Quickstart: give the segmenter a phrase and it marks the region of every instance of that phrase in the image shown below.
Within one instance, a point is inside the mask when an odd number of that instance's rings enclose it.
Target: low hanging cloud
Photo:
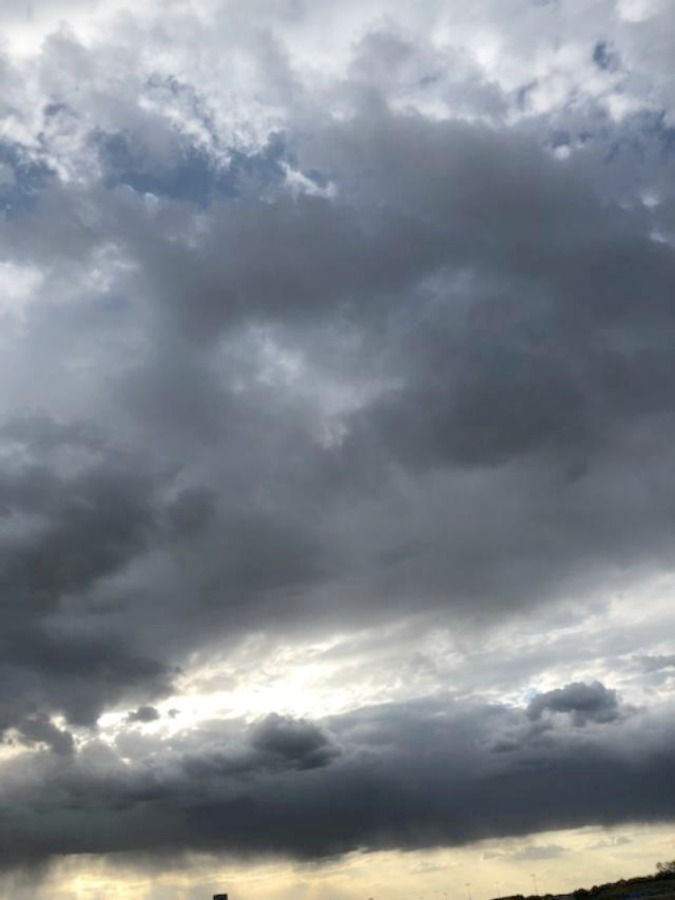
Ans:
[[[598,681],[592,684],[574,683],[562,688],[540,694],[531,700],[527,708],[527,716],[534,721],[540,720],[547,713],[564,713],[569,714],[573,723],[579,727],[591,722],[603,723],[615,721],[622,715],[616,692],[608,689]]]
[[[288,854],[299,859],[317,859],[354,850],[409,849],[441,845],[456,846],[480,839],[521,835],[552,828],[653,821],[669,817],[673,802],[670,749],[673,736],[668,709],[642,714],[636,719],[605,719],[584,730],[560,723],[542,742],[527,732],[528,710],[465,704],[439,699],[366,708],[316,723],[272,714],[244,732],[227,724],[187,733],[160,756],[154,751],[162,738],[149,738],[124,760],[101,745],[91,744],[73,764],[40,753],[5,767],[8,776],[20,765],[25,776],[6,780],[2,795],[9,827],[4,860],[37,860],[61,853],[200,851],[235,853]],[[507,753],[496,750],[498,736],[520,730],[521,740]],[[547,858],[559,851],[545,845],[522,858]],[[560,690],[570,694],[603,685],[576,685]],[[31,823],[30,811],[40,806],[39,828]]]
[[[250,740],[252,747],[264,757],[278,761],[280,766],[301,769],[299,770],[318,768],[328,765],[339,751],[327,736],[313,723],[295,720],[275,714],[271,714],[253,728]]]
[[[30,746],[42,744],[50,748],[57,755],[71,755],[74,750],[74,740],[72,734],[66,730],[58,728],[44,715],[28,717],[19,722],[16,727],[22,743]]]
[[[146,724],[154,722],[160,719],[161,715],[155,707],[147,705],[142,705],[127,715],[125,721],[130,724],[138,723],[142,724]]]

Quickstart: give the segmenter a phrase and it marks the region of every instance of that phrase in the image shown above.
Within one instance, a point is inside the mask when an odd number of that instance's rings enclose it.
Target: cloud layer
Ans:
[[[128,853],[201,851],[291,855],[306,859],[326,857],[359,849],[374,850],[458,845],[481,839],[584,825],[667,820],[673,806],[670,715],[622,709],[616,702],[589,702],[609,691],[597,685],[572,684],[527,710],[453,702],[451,698],[365,708],[317,723],[272,714],[242,732],[240,722],[212,722],[168,743],[156,737],[120,737],[114,749],[93,741],[76,759],[38,753],[9,767],[10,783],[2,790],[9,837],[4,850],[4,860],[21,861],[50,854],[124,852]],[[555,714],[544,723],[538,709],[552,710]],[[611,714],[600,714],[599,706],[611,706]]]
[[[656,821],[671,815],[667,757],[672,648],[664,640],[671,607],[646,590],[614,620],[608,609],[618,590],[657,582],[672,571],[675,491],[673,472],[675,331],[673,23],[665,2],[480,0],[471,14],[453,2],[304,4],[259,2],[150,5],[142,15],[122,5],[34,4],[32,20],[11,19],[2,64],[0,335],[0,580],[2,601],[0,722],[11,778],[1,803],[13,835],[3,861],[71,853],[190,848],[318,856],[365,848],[435,846],[591,822]],[[166,747],[139,744],[127,762],[115,741],[133,741],[134,728],[161,728],[196,668],[233,659],[249,646],[294,648],[359,633],[370,647],[343,680],[366,705],[330,719],[319,707],[311,721],[274,711],[257,723],[225,721],[234,748],[219,750],[200,724],[171,727]],[[380,707],[368,706],[368,660],[378,667],[377,637],[398,629],[419,639],[445,628],[460,659],[453,703],[419,697]],[[530,670],[511,637],[528,618],[561,640]],[[582,647],[564,639],[568,616],[597,637],[600,672],[591,672]],[[494,680],[472,669],[470,644],[498,643]],[[642,708],[617,693],[630,654]],[[446,695],[445,671],[421,660],[430,695]],[[636,737],[637,721],[656,723],[642,747]],[[106,713],[121,717],[109,733],[100,723]],[[264,649],[249,670],[267,664]]]

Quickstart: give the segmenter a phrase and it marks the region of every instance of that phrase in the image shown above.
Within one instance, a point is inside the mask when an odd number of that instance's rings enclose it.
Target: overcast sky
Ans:
[[[0,600],[0,897],[195,899],[226,889],[234,900],[353,900],[371,895],[486,898],[502,893],[559,889],[653,871],[658,859],[675,857],[675,465],[675,17],[671,0],[35,0],[5,4],[0,12]]]

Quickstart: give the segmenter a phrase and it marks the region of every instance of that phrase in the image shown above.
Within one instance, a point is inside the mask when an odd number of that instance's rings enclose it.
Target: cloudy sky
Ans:
[[[673,0],[50,0],[21,0],[0,10],[0,598],[0,897],[194,900],[227,890],[234,900],[460,898],[564,888],[653,871],[658,860],[675,857],[675,76]]]

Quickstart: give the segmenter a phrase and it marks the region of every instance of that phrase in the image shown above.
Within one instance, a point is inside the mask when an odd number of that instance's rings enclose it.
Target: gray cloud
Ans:
[[[110,751],[90,746],[75,765],[33,758],[31,778],[6,783],[2,799],[3,816],[12,825],[6,853],[16,860],[66,852],[140,852],[176,849],[233,852],[285,853],[302,858],[316,858],[357,849],[407,848],[462,844],[485,837],[521,835],[550,827],[647,821],[668,817],[672,802],[669,747],[672,736],[666,711],[635,723],[615,720],[594,731],[558,728],[546,744],[526,741],[507,754],[493,752],[494,739],[502,731],[527,722],[527,713],[496,706],[455,707],[438,700],[371,708],[333,718],[327,723],[335,738],[328,738],[322,725],[273,716],[256,725],[245,743],[229,747],[217,733],[192,733],[161,758],[151,753],[124,765]],[[550,856],[556,848],[546,847],[528,853],[527,858]],[[42,812],[38,822],[23,817],[38,804]]]
[[[650,656],[642,657],[638,660],[644,667],[645,671],[651,672],[658,671],[675,667],[675,655],[668,656]]]
[[[198,731],[195,746],[131,771],[91,735],[103,711],[132,708],[127,724],[155,721],[157,701],[174,690],[182,666],[235,651],[251,639],[286,642],[418,620],[476,640],[528,612],[614,588],[615,581],[671,571],[675,500],[673,468],[675,343],[673,226],[672,25],[658,18],[635,29],[611,2],[578,4],[571,57],[586,61],[570,72],[561,53],[532,80],[532,58],[546,59],[553,9],[486,0],[478,5],[503,39],[515,76],[482,64],[461,9],[452,20],[459,47],[422,24],[386,23],[375,0],[360,11],[335,72],[318,79],[293,49],[300,25],[317,38],[314,13],[255,3],[228,15],[228,38],[193,21],[190,40],[176,42],[173,71],[162,71],[164,50],[133,15],[113,22],[88,46],[66,29],[47,37],[29,63],[7,56],[1,73],[12,127],[0,149],[5,175],[2,284],[9,303],[0,341],[0,452],[1,733],[27,746],[39,789],[24,784],[6,793],[6,815],[16,828],[10,856],[188,847],[241,850],[316,856],[357,848],[428,846],[589,822],[649,821],[673,815],[667,784],[667,727],[659,720],[655,746],[636,746],[629,711],[612,690],[570,677],[566,687],[535,696],[525,713],[487,705],[438,723],[421,708],[357,712],[323,725],[273,714],[220,748]],[[630,649],[648,672],[667,669],[673,657],[655,640]],[[115,746],[134,758],[150,729],[128,729]]]
[[[26,718],[17,725],[18,732],[23,743],[30,745],[43,744],[52,749],[54,753],[62,755],[71,755],[74,749],[74,740],[71,732],[56,727],[44,714]]]
[[[50,712],[64,713],[72,724],[92,724],[108,702],[136,689],[161,693],[169,684],[170,672],[162,663],[133,649],[125,631],[119,629],[119,607],[98,607],[89,601],[88,593],[92,586],[117,571],[140,552],[154,524],[153,474],[143,473],[138,463],[81,427],[63,427],[39,417],[7,424],[3,431],[4,446],[12,448],[5,461],[0,492],[6,522],[2,548],[2,586],[5,620],[2,639],[3,673],[7,689],[0,704],[2,728],[19,723],[22,732],[33,723],[26,735],[35,735],[35,726]]]
[[[250,740],[253,748],[265,756],[278,761],[281,765],[288,766],[302,770],[325,766],[329,764],[338,751],[327,736],[314,724],[271,714],[253,729]]]
[[[539,694],[530,701],[527,708],[527,716],[534,721],[540,720],[546,713],[565,713],[570,714],[573,724],[582,726],[590,722],[611,722],[620,717],[621,713],[616,691],[609,690],[599,682],[588,684],[578,682],[567,685],[563,688]]]
[[[144,724],[156,721],[160,718],[160,713],[155,707],[147,705],[143,705],[128,714],[126,720],[129,724],[138,723]]]

